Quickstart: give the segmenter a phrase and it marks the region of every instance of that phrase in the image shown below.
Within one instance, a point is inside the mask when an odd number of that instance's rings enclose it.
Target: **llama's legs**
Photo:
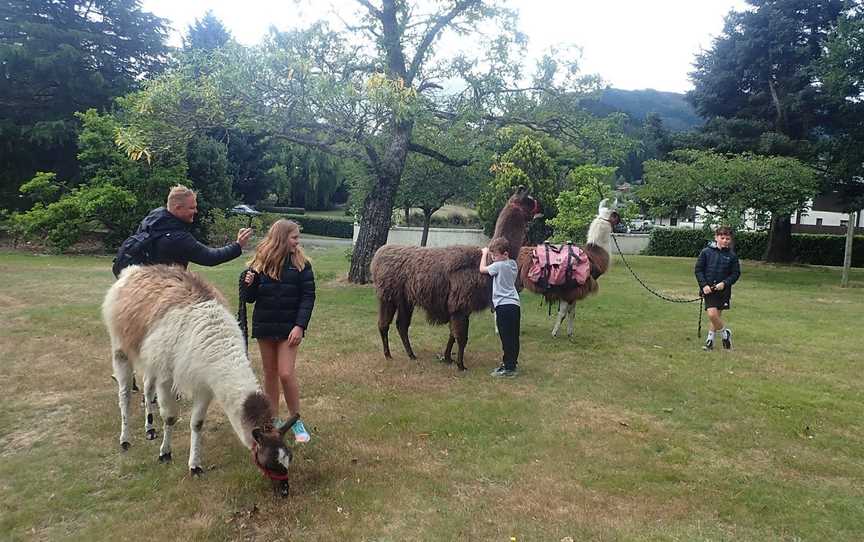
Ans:
[[[575,302],[570,304],[568,311],[568,337],[572,337],[574,333],[574,328],[575,310],[576,306]]]
[[[417,359],[415,354],[411,346],[408,331],[409,330],[413,313],[413,306],[404,303],[399,306],[397,317],[397,328],[405,350],[409,358],[413,360]]]
[[[189,465],[190,473],[194,476],[199,476],[204,472],[201,466],[201,452],[200,452],[202,436],[202,431],[208,408],[212,398],[212,394],[204,391],[199,391],[194,398],[191,414],[190,424],[191,432],[191,439],[189,461]]]
[[[393,319],[396,312],[396,305],[379,299],[379,316],[378,327],[382,342],[385,358],[392,359],[389,344],[389,339],[388,335],[389,331],[389,327]]]
[[[558,313],[556,317],[556,321],[552,331],[552,336],[557,337],[559,333],[561,324],[566,316],[569,308],[570,304],[561,299]]]
[[[178,412],[178,406],[176,396],[172,391],[172,382],[169,380],[160,380],[157,384],[158,401],[160,410],[160,415],[163,420],[163,440],[160,448],[159,461],[164,462],[171,461],[171,442],[174,426],[176,424]]]
[[[451,315],[450,325],[451,331],[451,336],[454,337],[458,346],[457,363],[459,370],[466,370],[464,363],[464,351],[467,344],[468,337],[469,321],[468,315],[456,314],[458,315]]]
[[[444,353],[439,359],[439,360],[448,364],[453,364],[452,353],[452,349],[455,343],[455,338],[451,332],[448,338]]]
[[[145,420],[145,434],[147,440],[155,440],[157,436],[153,421],[154,421],[154,401],[156,394],[156,388],[154,379],[144,377],[144,398]]]
[[[129,428],[129,412],[132,378],[132,372],[131,365],[125,353],[114,347],[112,355],[112,360],[114,376],[118,384],[118,396],[121,419],[120,443],[122,450],[126,450],[130,447]]]

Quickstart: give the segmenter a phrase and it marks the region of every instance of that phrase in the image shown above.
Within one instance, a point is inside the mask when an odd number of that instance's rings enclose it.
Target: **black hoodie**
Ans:
[[[137,232],[148,231],[153,235],[159,235],[154,242],[154,255],[152,264],[162,264],[181,265],[185,268],[190,262],[205,266],[214,266],[231,260],[238,257],[242,254],[242,249],[236,241],[223,247],[214,249],[206,246],[196,240],[189,231],[190,225],[180,220],[163,207],[152,210],[141,222]]]
[[[695,266],[695,274],[701,290],[706,285],[713,286],[720,282],[725,282],[725,289],[730,287],[740,278],[740,267],[739,260],[735,252],[729,248],[722,249],[713,241],[701,251]]]

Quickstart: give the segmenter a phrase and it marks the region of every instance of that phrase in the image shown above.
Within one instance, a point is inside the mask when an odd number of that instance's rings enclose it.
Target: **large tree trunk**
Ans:
[[[390,179],[379,179],[375,189],[367,195],[363,205],[358,236],[354,246],[349,274],[349,281],[354,283],[363,284],[370,282],[371,278],[369,268],[373,256],[377,249],[386,244],[387,238],[391,224],[393,204],[393,190],[389,190],[389,185],[394,184],[398,185],[398,178],[394,181]]]
[[[768,262],[783,263],[787,263],[792,260],[791,241],[791,217],[788,215],[776,215],[772,217],[766,250],[763,259]]]
[[[386,152],[379,162],[377,170],[377,182],[364,201],[357,241],[354,246],[348,280],[353,283],[365,284],[371,281],[369,269],[372,258],[377,250],[386,243],[391,224],[395,198],[404,168],[414,123],[408,122],[395,123]]]

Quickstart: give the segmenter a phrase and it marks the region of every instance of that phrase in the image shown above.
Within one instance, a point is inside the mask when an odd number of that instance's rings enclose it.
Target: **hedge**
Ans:
[[[648,246],[643,253],[650,255],[667,256],[696,257],[699,253],[714,236],[703,230],[668,228],[655,228],[651,233]],[[793,261],[804,264],[842,266],[845,247],[845,237],[840,235],[792,234],[792,249]],[[761,260],[767,246],[767,232],[754,232],[744,231],[735,233],[734,249],[741,259]],[[864,236],[855,236],[853,240],[853,248],[852,265],[856,267],[864,267]]]
[[[263,212],[284,214],[301,215],[305,214],[305,208],[301,207],[297,207],[279,206],[264,204],[256,204],[255,208]]]
[[[267,213],[262,213],[261,218],[265,228],[269,228],[271,224],[280,218],[284,218],[292,220],[300,224],[303,232],[307,234],[350,239],[353,238],[353,218],[326,217],[302,215]]]

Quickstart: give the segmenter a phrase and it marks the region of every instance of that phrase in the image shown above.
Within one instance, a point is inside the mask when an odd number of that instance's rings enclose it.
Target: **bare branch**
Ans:
[[[374,6],[367,0],[355,0],[360,4],[367,8],[367,9],[373,17],[380,19],[382,17],[382,13],[379,9]]]
[[[449,12],[435,19],[435,24],[429,28],[419,44],[411,63],[407,78],[406,79],[406,84],[410,84],[419,71],[425,56],[429,48],[438,34],[455,18],[464,11],[480,3],[481,0],[465,0],[457,2]]]
[[[425,90],[435,88],[433,89],[443,90],[442,86],[432,81],[423,81],[418,87],[416,92],[421,93]]]
[[[459,167],[465,166],[470,164],[472,160],[455,160],[439,152],[414,142],[413,142],[408,145],[409,151],[424,155],[450,166]]]

